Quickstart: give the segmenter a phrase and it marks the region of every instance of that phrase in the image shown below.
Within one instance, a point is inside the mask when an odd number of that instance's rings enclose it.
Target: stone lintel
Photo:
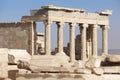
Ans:
[[[48,20],[48,17],[51,21],[58,22],[62,22],[60,21],[64,22],[73,23],[71,22],[81,23],[96,24],[97,23],[99,25],[109,25],[109,21],[108,16],[100,15],[96,13],[84,13],[72,12],[74,13],[68,12],[70,13],[61,11],[55,11],[51,10],[48,12],[49,11],[45,12],[44,12],[44,10],[42,12],[42,10],[37,12],[37,10],[33,10],[32,12],[31,10],[31,16],[24,16],[22,17],[22,21],[41,21]],[[42,13],[46,13],[44,14]]]
[[[73,18],[63,17],[59,17],[59,18],[56,16],[49,16],[50,19],[55,22],[61,22],[61,21],[66,23],[70,23],[75,22],[79,24],[87,23],[90,24],[96,24],[97,23],[99,25],[109,25],[109,20],[107,19],[103,19],[105,20],[101,19],[93,19],[87,18],[89,19],[85,18],[80,17],[82,18]]]
[[[7,25],[11,26],[15,26],[15,22],[10,23],[2,22],[4,23],[0,23],[0,27],[4,27],[2,26],[7,27],[9,26]]]
[[[112,14],[112,10],[105,10],[101,12],[97,12],[101,15],[106,15],[107,16]]]
[[[47,15],[48,14],[48,10],[38,9],[33,9],[35,10],[30,10],[30,16],[43,15]]]
[[[29,25],[27,26],[31,25],[31,22],[22,23],[20,22],[2,22],[4,23],[0,23],[0,27],[9,27],[7,26],[11,27],[15,27],[21,25]]]
[[[95,24],[97,23],[99,25],[109,25],[109,22],[108,15],[112,14],[112,11],[110,10],[106,10],[101,12],[93,13],[88,13],[81,9],[75,9],[69,8],[59,7],[51,5],[47,6],[42,6],[42,8],[40,9],[31,10],[30,13],[31,13],[30,15],[32,16],[24,16],[22,17],[22,21],[42,21],[50,19],[52,21],[59,22],[63,21],[64,22],[68,22],[70,23],[75,21],[77,23],[81,23],[79,22],[84,23],[88,22],[86,23],[90,24]]]
[[[26,22],[37,21],[39,22],[47,20],[47,16],[42,15],[44,16],[22,16],[21,22],[22,21]]]
[[[71,12],[85,12],[85,10],[81,9],[75,9],[71,8],[59,7],[51,5],[47,6],[43,6],[41,8],[43,9],[54,10],[66,11]]]

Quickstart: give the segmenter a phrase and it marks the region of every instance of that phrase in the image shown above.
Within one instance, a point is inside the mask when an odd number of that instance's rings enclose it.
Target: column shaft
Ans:
[[[45,22],[45,51],[46,55],[50,55],[51,53],[51,23],[49,22]]]
[[[108,27],[107,26],[103,26],[102,29],[102,55],[107,54],[108,54]]]
[[[74,62],[75,60],[75,25],[77,24],[73,23],[70,23],[70,37],[69,35],[70,39],[69,38],[70,42],[70,62]]]
[[[92,46],[93,46],[92,50],[93,52],[93,56],[97,56],[97,25],[93,25],[93,31],[92,42]]]
[[[58,43],[57,41],[58,44],[57,45],[59,54],[61,52],[63,52],[63,29],[64,23],[60,22],[57,22],[58,30],[58,37],[57,35],[58,39]]]
[[[88,24],[82,24],[81,29],[81,60],[86,61],[86,29],[88,26]]]
[[[32,25],[31,29],[32,35],[31,36],[32,40],[31,38],[32,45],[31,43],[32,48],[31,51],[31,55],[34,55],[35,53],[35,26],[36,28],[35,24],[36,26],[35,22],[32,21]]]

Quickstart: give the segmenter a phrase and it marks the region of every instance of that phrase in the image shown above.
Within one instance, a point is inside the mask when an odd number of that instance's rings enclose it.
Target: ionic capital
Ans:
[[[82,26],[84,27],[88,27],[88,24],[84,23]]]
[[[70,27],[74,27],[78,24],[75,23],[69,23]]]
[[[66,24],[63,22],[56,22],[57,25],[61,27],[62,27]]]
[[[104,25],[100,27],[102,27],[102,29],[110,29],[110,26],[108,25]]]
[[[79,25],[83,28],[87,28],[88,26],[88,24],[86,23],[84,23]]]
[[[95,24],[94,23],[93,28],[97,28],[96,29],[99,27],[97,26],[99,25]]]
[[[52,21],[44,21],[44,24],[47,25],[51,25],[52,23]]]

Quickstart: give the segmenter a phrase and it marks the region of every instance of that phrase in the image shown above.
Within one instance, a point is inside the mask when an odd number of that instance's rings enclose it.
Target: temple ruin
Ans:
[[[22,22],[14,23],[0,23],[0,39],[1,37],[0,44],[0,48],[2,48],[0,54],[5,51],[6,54],[10,52],[9,49],[19,49],[18,51],[22,50],[22,49],[27,51],[31,57],[28,61],[20,60],[19,61],[15,63],[14,60],[12,63],[12,57],[7,57],[11,59],[7,59],[3,62],[5,62],[5,66],[7,66],[6,62],[13,65],[13,62],[18,65],[18,71],[15,75],[16,80],[69,80],[112,80],[113,77],[116,80],[120,80],[120,62],[119,55],[110,55],[108,52],[108,30],[110,26],[109,25],[109,17],[112,13],[112,11],[110,10],[105,10],[100,12],[90,13],[89,13],[82,9],[76,9],[60,7],[59,7],[51,5],[49,6],[42,6],[41,9],[31,10],[30,12],[30,16],[22,16],[21,21]],[[56,23],[57,27],[57,47],[55,53],[56,54],[52,54],[51,47],[51,27],[53,22]],[[64,51],[63,40],[63,28],[67,22],[68,26],[69,24],[69,45],[66,51]],[[102,54],[98,56],[98,45],[97,34],[98,28],[102,29]],[[45,32],[44,34],[36,32],[36,22],[44,22]],[[75,29],[77,25],[79,27],[80,33],[75,40]],[[81,57],[76,59],[76,53],[80,55],[80,56]],[[3,48],[8,48],[7,50]],[[23,51],[21,51],[25,53],[27,52]],[[5,55],[8,56],[12,56],[10,55]],[[4,77],[6,78],[7,75]],[[4,71],[2,71],[4,72],[8,73]],[[11,53],[12,55],[12,50]],[[1,78],[1,73],[0,76]]]

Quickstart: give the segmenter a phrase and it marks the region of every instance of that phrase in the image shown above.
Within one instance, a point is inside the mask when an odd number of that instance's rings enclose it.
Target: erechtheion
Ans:
[[[60,7],[59,7],[51,5],[47,6],[42,6],[41,9],[35,10],[31,10],[30,12],[30,16],[24,16],[21,18],[21,22],[15,23],[0,23],[0,33],[2,33],[0,38],[4,40],[0,40],[0,48],[2,48],[0,51],[4,52],[4,50],[7,51],[4,53],[8,54],[11,53],[11,55],[7,55],[5,56],[9,58],[4,61],[0,60],[5,66],[6,68],[6,63],[13,64],[17,64],[18,68],[18,71],[15,76],[16,80],[30,80],[28,79],[35,80],[89,80],[111,80],[114,78],[115,80],[119,80],[120,78],[120,62],[119,55],[110,55],[108,52],[108,30],[110,26],[109,25],[109,17],[112,13],[112,11],[110,10],[105,10],[100,12],[90,13],[89,13],[82,9],[76,9]],[[53,22],[56,23],[57,27],[57,50],[55,54],[52,54],[51,47],[51,27]],[[63,28],[67,22],[68,26],[69,24],[69,56],[64,52],[63,43],[64,39],[63,37],[64,35]],[[80,30],[80,42],[77,44],[81,47],[77,47],[79,51],[78,51],[80,55],[80,59],[76,59],[76,51],[75,47],[76,43],[75,40],[75,30],[76,26],[78,26]],[[28,56],[30,56],[28,60],[28,58],[22,60],[22,56],[17,62],[12,61],[12,54],[12,53],[20,52],[24,53]],[[97,37],[98,28],[102,29],[102,55],[98,55],[98,35]],[[45,32],[44,34],[40,33],[36,33],[36,22],[44,22]],[[0,72],[0,77],[7,78],[7,71],[8,70],[4,71],[2,70],[6,75],[2,76]],[[36,37],[38,34],[38,38],[41,40],[37,40]],[[39,48],[37,53],[36,48]],[[7,35],[12,35],[11,37]],[[39,56],[37,54],[40,52]],[[20,57],[18,56],[17,56],[18,59]],[[8,49],[4,49],[5,48],[9,48]],[[45,36],[45,41],[44,39]],[[15,59],[16,60],[16,56]]]
[[[80,9],[75,9],[59,7],[51,6],[43,6],[42,9],[38,10],[31,10],[31,16],[24,16],[22,17],[22,21],[27,22],[44,22],[45,28],[45,51],[46,55],[51,55],[51,42],[50,44],[51,36],[51,24],[54,22],[56,22],[58,31],[58,52],[63,52],[63,28],[65,23],[69,23],[70,29],[70,57],[71,61],[74,61],[75,57],[75,26],[78,24],[80,26],[81,30],[81,50],[82,60],[86,60],[86,54],[88,53],[93,55],[91,56],[97,56],[97,28],[99,28],[99,25],[102,29],[102,39],[103,37],[102,44],[103,45],[102,48],[103,54],[101,55],[108,54],[108,38],[109,20],[109,15],[112,14],[110,10],[102,11],[104,12],[92,13],[86,13],[84,10]],[[88,45],[85,44],[89,43],[88,44]],[[89,33],[88,35],[87,32]],[[86,37],[86,33],[87,35]],[[89,45],[89,49],[88,47]]]

